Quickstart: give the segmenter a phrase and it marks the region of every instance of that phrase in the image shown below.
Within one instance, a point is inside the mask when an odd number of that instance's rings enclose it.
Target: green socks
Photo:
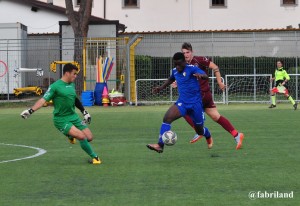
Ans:
[[[272,95],[271,98],[272,104],[275,105],[276,105],[276,99],[275,95]]]
[[[97,155],[93,150],[91,146],[87,140],[88,139],[83,139],[85,140],[79,140],[81,148],[91,157],[93,158],[97,157]]]
[[[292,103],[293,106],[295,103],[295,102],[291,96],[290,95],[287,99]]]
[[[271,101],[273,105],[276,105],[276,96],[274,95],[271,96]],[[293,96],[288,96],[287,99],[293,104],[291,105],[295,105],[295,102],[293,98],[291,97]]]

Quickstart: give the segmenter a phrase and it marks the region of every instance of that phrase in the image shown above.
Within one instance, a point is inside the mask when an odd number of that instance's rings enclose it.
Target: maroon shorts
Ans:
[[[202,96],[202,101],[204,110],[206,108],[216,108],[216,106],[213,100],[213,99],[212,95],[210,91],[204,92],[203,91],[201,92]]]

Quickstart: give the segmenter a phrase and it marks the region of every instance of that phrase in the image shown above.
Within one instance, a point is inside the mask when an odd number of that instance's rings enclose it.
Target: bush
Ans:
[[[152,63],[151,58],[150,56],[146,56],[139,55],[135,56],[135,78],[138,79],[151,79],[152,69]]]
[[[296,66],[296,58],[291,57],[287,58],[273,57],[248,57],[244,56],[234,57],[223,57],[217,56],[213,58],[213,62],[219,66],[222,76],[228,75],[239,74],[254,74],[254,69],[256,74],[273,74],[276,68],[276,61],[280,59],[284,61],[284,66],[289,74],[296,74],[295,64]],[[136,56],[136,78],[139,79],[143,78],[148,79],[155,79],[168,78],[170,74],[170,71],[173,67],[172,57],[160,57],[140,56]],[[212,73],[209,69],[209,76]]]

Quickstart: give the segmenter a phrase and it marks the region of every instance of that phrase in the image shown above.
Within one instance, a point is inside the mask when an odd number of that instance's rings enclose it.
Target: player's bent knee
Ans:
[[[87,139],[89,142],[93,140],[93,135],[90,130],[90,129],[87,128],[81,131]]]
[[[205,111],[208,116],[214,121],[217,122],[221,116],[218,111],[217,108],[206,108]]]
[[[220,116],[213,116],[212,119],[213,121],[217,122],[220,118]]]
[[[81,135],[80,135],[74,137],[77,138],[75,139],[82,140],[86,139],[86,137]]]
[[[218,113],[210,113],[209,115],[212,120],[216,122],[220,119],[221,115]]]
[[[91,142],[93,139],[93,137],[87,137],[88,142]]]

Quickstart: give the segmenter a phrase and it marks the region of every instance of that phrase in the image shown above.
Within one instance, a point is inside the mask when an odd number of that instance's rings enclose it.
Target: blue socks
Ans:
[[[162,123],[161,127],[160,132],[158,143],[162,148],[164,144],[162,140],[162,134],[165,132],[170,130],[171,129],[171,125],[167,123]]]
[[[204,134],[203,135],[206,139],[211,137],[210,130],[209,132],[208,128],[204,127],[203,130],[204,128]]]

